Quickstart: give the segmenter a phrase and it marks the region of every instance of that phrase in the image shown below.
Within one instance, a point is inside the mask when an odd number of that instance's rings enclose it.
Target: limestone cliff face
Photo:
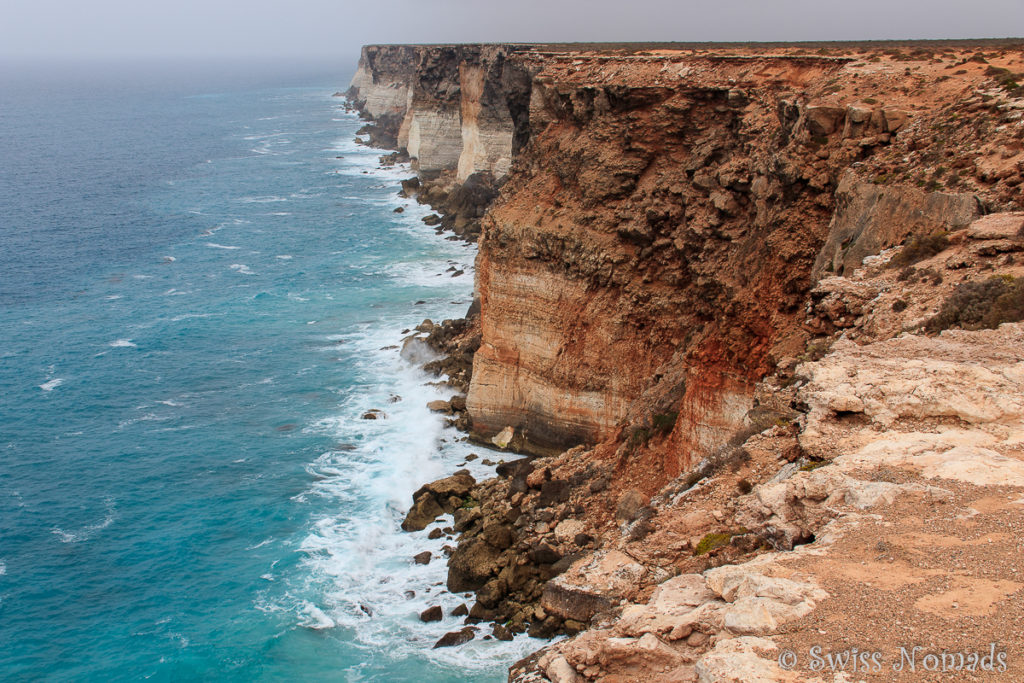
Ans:
[[[808,294],[817,279],[856,268],[864,257],[916,235],[957,228],[986,210],[981,194],[1012,208],[1021,156],[1012,107],[991,112],[984,64],[959,55],[950,64],[848,53],[808,54],[798,49],[680,50],[661,53],[487,45],[454,46],[366,46],[349,97],[371,122],[370,137],[408,151],[423,178],[446,172],[460,181],[487,176],[508,179],[483,220],[477,269],[482,335],[466,403],[475,435],[485,439],[512,426],[514,447],[533,452],[557,451],[580,443],[597,446],[593,458],[615,457],[621,481],[649,495],[711,453],[739,430],[753,405],[754,386],[766,373],[799,357],[816,331],[804,324]],[[930,149],[955,137],[965,154]],[[910,158],[934,175],[914,176],[904,167]],[[970,110],[978,113],[972,126],[950,123]],[[954,67],[965,73],[966,86],[945,73]],[[986,129],[994,115],[1010,124]]]
[[[531,76],[525,62],[509,60],[514,50],[508,46],[485,45],[421,46],[383,45],[363,47],[358,68],[348,93],[350,99],[364,116],[372,121],[371,136],[377,144],[407,151],[419,172],[427,175],[445,171],[456,171],[459,182],[478,172],[490,173],[499,178],[508,174],[514,153],[523,142]]]
[[[511,424],[535,450],[601,442],[619,435],[640,450],[655,432],[666,433],[672,446],[663,450],[651,484],[673,477],[721,443],[737,429],[749,407],[753,384],[773,362],[768,350],[791,326],[831,215],[830,175],[813,151],[796,142],[803,109],[794,104],[795,118],[779,117],[778,110],[795,89],[838,70],[843,62],[829,58],[766,58],[728,60],[698,58],[609,60],[549,59],[533,83],[530,112],[531,141],[507,187],[485,220],[478,264],[483,334],[467,404],[478,432],[486,435]]]

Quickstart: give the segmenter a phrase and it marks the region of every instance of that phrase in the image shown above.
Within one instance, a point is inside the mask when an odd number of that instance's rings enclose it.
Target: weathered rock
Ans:
[[[758,653],[774,653],[779,649],[772,641],[761,638],[746,637],[720,641],[713,650],[701,657],[696,663],[697,683],[781,683],[800,680],[798,673],[782,670],[774,659],[763,657]]]
[[[513,535],[511,530],[506,524],[496,523],[485,523],[483,529],[483,537],[490,545],[499,550],[503,550],[511,546],[513,542]]]
[[[580,679],[576,672],[564,657],[559,656],[552,659],[545,667],[545,672],[552,683],[577,683]]]
[[[491,442],[496,446],[503,449],[507,447],[512,440],[514,435],[514,428],[510,426],[506,426],[497,434],[491,438]]]
[[[461,543],[448,562],[449,570],[447,581],[448,590],[452,592],[475,591],[482,587],[492,575],[498,571],[497,561],[500,553],[481,538],[475,538],[465,542]]]
[[[626,492],[620,497],[618,505],[616,509],[616,519],[620,521],[631,521],[637,518],[643,506],[646,505],[646,498],[638,491],[634,489]]]
[[[467,470],[460,470],[451,476],[426,484],[414,493],[414,500],[419,501],[423,495],[429,495],[445,512],[452,513],[469,494],[476,482]],[[457,506],[452,499],[459,501]]]
[[[430,494],[422,494],[415,501],[412,507],[407,514],[401,526],[403,530],[409,532],[422,530],[431,523],[438,517],[445,512]]]
[[[846,110],[842,107],[823,105],[807,106],[804,111],[808,131],[814,136],[828,136],[836,132],[846,115]]]
[[[493,624],[492,635],[498,640],[505,641],[509,641],[513,640],[514,634],[505,626],[501,624]]]
[[[441,606],[435,605],[422,612],[419,617],[422,622],[431,622],[440,621],[443,617],[443,612]]]
[[[914,187],[902,186],[881,186],[861,181],[854,172],[848,171],[842,177],[836,191],[838,206],[830,224],[826,241],[812,269],[815,280],[828,271],[842,276],[859,267],[865,257],[879,252],[885,248],[897,245],[913,234],[929,234],[942,230],[951,230],[966,226],[980,214],[977,198],[970,193],[930,193]]]
[[[449,647],[463,644],[472,640],[475,636],[475,629],[471,627],[466,627],[457,631],[449,632],[436,642],[433,648]]]
[[[451,413],[451,406],[448,400],[434,400],[427,403],[427,408],[433,412],[447,413]]]
[[[425,565],[430,563],[432,556],[430,551],[423,551],[423,552],[416,554],[413,558],[416,564],[420,564]]]
[[[625,597],[634,593],[647,570],[625,554],[617,551],[602,551],[589,558],[582,559],[570,570],[547,582],[543,590],[541,605],[547,612],[557,615],[564,619],[571,619],[586,623],[596,613],[605,611]]]

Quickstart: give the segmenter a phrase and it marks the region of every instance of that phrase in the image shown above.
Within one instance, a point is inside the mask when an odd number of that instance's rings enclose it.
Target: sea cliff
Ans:
[[[861,575],[833,585],[836,547],[852,558],[874,537],[856,525],[895,525],[909,535],[920,531],[900,506],[922,497],[943,502],[939,515],[954,519],[990,486],[1011,497],[1024,487],[1020,390],[1022,291],[1015,254],[1024,249],[1021,184],[1024,162],[1024,60],[1019,42],[791,46],[602,46],[526,45],[366,46],[347,97],[367,120],[367,142],[408,155],[419,178],[406,188],[443,211],[443,225],[478,243],[475,308],[454,337],[468,384],[461,422],[476,439],[539,457],[500,467],[497,477],[467,490],[462,508],[442,499],[462,537],[449,563],[449,589],[478,591],[470,624],[493,619],[497,638],[525,629],[538,636],[584,632],[517,666],[513,675],[525,680],[725,680],[803,680],[764,654],[809,632],[809,626],[852,605],[867,623],[874,587]],[[900,564],[926,607],[947,594],[927,584],[942,571],[881,541],[875,562]],[[919,394],[930,362],[962,403]],[[981,614],[994,614],[1020,585],[1007,572]],[[996,398],[982,396],[978,363],[1003,368]],[[935,611],[907,609],[899,618],[928,624]],[[956,622],[931,626],[951,638],[971,626]],[[976,530],[952,530],[945,541],[969,544]],[[422,513],[438,494],[427,486],[413,506]],[[969,583],[985,572],[970,562],[956,574]],[[984,529],[1011,512],[1000,504]],[[957,451],[972,439],[988,451]],[[1006,646],[1024,655],[1019,638]]]

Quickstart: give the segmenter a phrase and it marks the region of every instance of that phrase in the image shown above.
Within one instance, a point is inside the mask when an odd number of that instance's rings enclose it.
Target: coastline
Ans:
[[[642,46],[366,46],[348,96],[368,122],[363,129],[409,157],[426,197],[441,207],[450,178],[493,177],[497,196],[482,214],[475,291],[480,299],[480,342],[472,362],[466,409],[471,436],[534,455],[498,468],[496,477],[479,482],[457,473],[419,488],[404,526],[421,529],[442,512],[452,513],[459,541],[448,562],[448,589],[476,593],[466,623],[492,622],[492,637],[569,635],[513,666],[509,680],[634,680],[671,671],[668,680],[731,680],[741,672],[762,672],[767,680],[793,680],[762,656],[787,634],[784,624],[840,608],[844,601],[825,602],[830,576],[808,562],[809,578],[790,579],[785,566],[840,546],[858,512],[922,492],[952,500],[953,492],[882,473],[863,481],[829,466],[841,456],[821,443],[819,430],[857,429],[822,418],[806,378],[855,344],[881,343],[902,331],[934,335],[927,318],[962,292],[930,264],[917,276],[911,265],[938,252],[959,283],[1000,267],[1006,292],[1016,287],[1021,154],[1015,133],[1023,90],[1008,75],[1022,58],[1012,49],[988,53],[967,41],[940,48],[908,41],[905,52],[892,45],[781,46],[761,52],[756,45],[646,49]],[[871,297],[896,287],[907,297],[883,305]],[[894,285],[887,274],[889,259],[904,266]],[[983,215],[996,212],[998,228],[980,227]],[[847,412],[876,419],[856,400]],[[955,146],[933,136],[936,129],[957,137]],[[941,291],[916,291],[918,276]],[[754,587],[751,594],[732,590],[734,580]],[[949,127],[948,118],[972,120],[971,126]],[[466,630],[450,633],[452,643],[472,637]]]

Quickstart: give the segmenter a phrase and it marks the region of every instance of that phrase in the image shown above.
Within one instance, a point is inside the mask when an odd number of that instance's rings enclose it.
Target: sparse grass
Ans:
[[[991,277],[985,280],[967,282],[959,285],[943,304],[939,312],[925,324],[925,330],[933,334],[954,327],[970,330],[983,329],[993,329],[1006,322],[1018,322],[1024,319],[1024,282],[1006,275]]]
[[[712,532],[707,534],[698,542],[693,551],[695,556],[705,555],[719,548],[729,544],[734,534],[727,532]]]

